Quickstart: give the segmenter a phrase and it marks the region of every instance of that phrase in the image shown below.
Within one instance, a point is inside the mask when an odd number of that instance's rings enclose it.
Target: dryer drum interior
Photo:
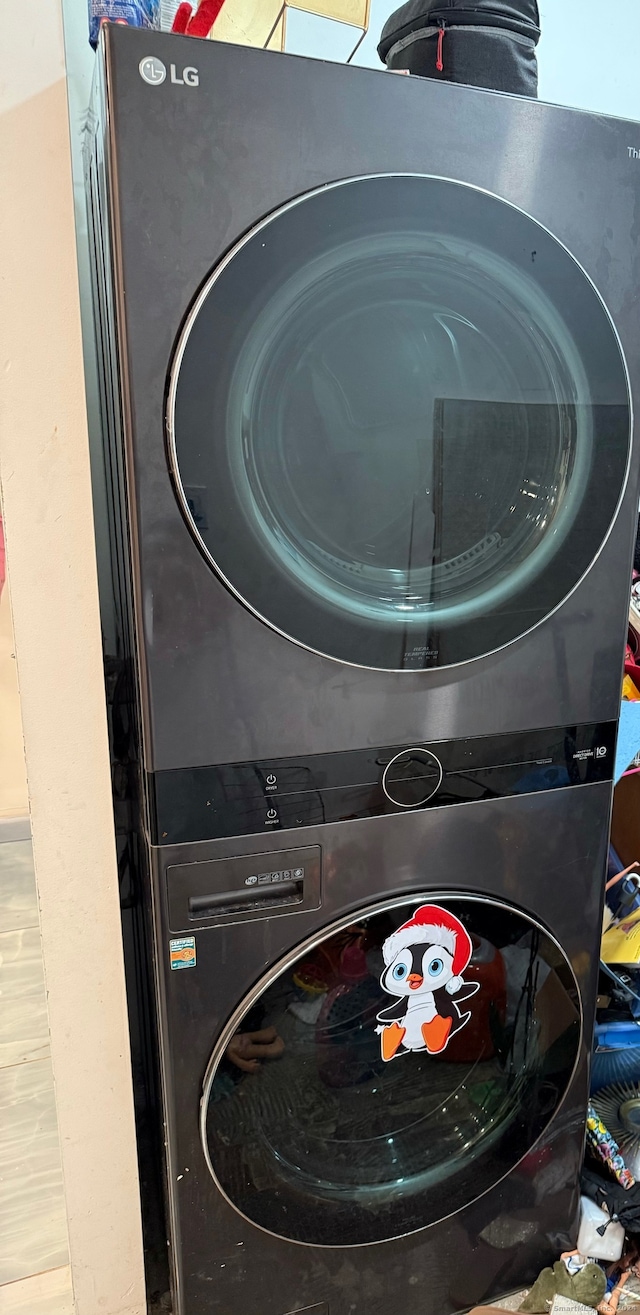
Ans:
[[[448,895],[416,897],[371,906],[348,923],[344,918],[275,966],[231,1019],[212,1056],[205,1083],[201,1126],[205,1156],[220,1189],[237,1211],[266,1231],[294,1242],[333,1247],[364,1245],[411,1233],[456,1212],[495,1185],[526,1157],[560,1106],[577,1064],[583,1027],[577,983],[564,952],[540,925],[507,905],[479,897]],[[384,1058],[384,1020],[390,1009],[402,1018],[405,997],[420,1012],[421,987],[403,986],[414,960],[429,990],[429,974],[446,974],[447,952],[439,943],[432,952],[418,933],[416,947],[406,946],[413,933],[398,932],[424,902],[459,921],[471,939],[472,953],[457,995],[442,989],[430,993],[428,1013],[452,1018],[447,1042],[440,1050],[401,1047]],[[284,1043],[282,1057],[263,1063],[258,1073],[242,1074],[224,1056],[232,1034],[265,1027],[274,1027]],[[399,979],[398,996],[389,993],[389,977]],[[400,952],[392,957],[387,947],[398,942]]]
[[[179,498],[204,554],[243,602],[277,630],[314,651],[367,668],[412,669],[462,663],[510,643],[558,607],[589,568],[610,529],[625,481],[629,444],[628,383],[615,329],[594,286],[565,247],[522,211],[475,187],[431,177],[382,175],[329,186],[285,206],[248,234],[212,273],[187,318],[171,372],[168,414],[170,447]]]

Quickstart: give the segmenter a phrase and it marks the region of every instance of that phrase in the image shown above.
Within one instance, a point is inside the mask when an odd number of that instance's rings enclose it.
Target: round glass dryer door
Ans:
[[[302,945],[263,980],[231,1020],[209,1062],[201,1108],[201,1134],[209,1169],[225,1197],[244,1217],[276,1236],[314,1246],[340,1247],[373,1243],[414,1232],[461,1209],[500,1181],[526,1156],[558,1109],[574,1073],[581,1046],[582,1022],[577,984],[564,953],[540,926],[511,908],[479,897],[417,896],[370,908],[359,919],[329,927],[323,937]]]
[[[630,434],[627,377],[613,323],[592,283],[566,249],[521,210],[470,186],[430,177],[383,176],[348,181],[313,192],[275,213],[247,236],[213,272],[188,316],[172,368],[168,405],[169,446],[182,507],[206,557],[247,607],[282,634],[316,652],[359,666],[397,670],[436,667],[468,661],[516,640],[556,608],[587,571],[608,533],[624,486]]]

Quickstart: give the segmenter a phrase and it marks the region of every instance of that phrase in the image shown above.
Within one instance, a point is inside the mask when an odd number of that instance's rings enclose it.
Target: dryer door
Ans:
[[[398,899],[365,911],[357,922],[339,923],[302,945],[263,980],[230,1021],[213,1054],[206,1077],[201,1112],[201,1132],[206,1159],[218,1187],[238,1212],[270,1233],[305,1245],[338,1247],[369,1244],[411,1233],[459,1210],[499,1182],[527,1155],[561,1104],[578,1061],[583,1029],[576,979],[562,950],[542,928],[511,907],[474,896],[431,896]]]
[[[178,497],[203,553],[244,604],[280,633],[321,654],[363,667],[408,670],[459,664],[502,647],[531,629],[562,602],[589,568],[610,529],[626,478],[630,430],[626,371],[612,321],[592,283],[564,247],[522,211],[470,186],[431,177],[385,176],[348,181],[309,194],[266,219],[215,268],[187,318],[172,368],[168,404],[169,445]]]

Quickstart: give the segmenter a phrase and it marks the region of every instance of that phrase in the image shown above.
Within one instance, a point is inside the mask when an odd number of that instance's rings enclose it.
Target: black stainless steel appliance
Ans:
[[[102,37],[88,167],[121,645],[137,704],[141,847],[149,867],[166,1136],[170,1244],[176,1315],[365,1315],[448,1315],[525,1281],[569,1242],[576,1216],[617,714],[637,492],[630,470],[632,397],[640,377],[636,317],[638,176],[632,125],[502,95],[110,26]],[[246,1033],[265,1030],[271,1054],[256,1069]]]

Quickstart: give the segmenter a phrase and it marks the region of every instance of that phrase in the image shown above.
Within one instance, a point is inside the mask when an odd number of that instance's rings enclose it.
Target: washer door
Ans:
[[[407,897],[366,910],[358,920],[329,927],[323,937],[304,943],[265,978],[231,1019],[213,1054],[205,1080],[201,1114],[203,1147],[211,1173],[227,1200],[247,1219],[280,1238],[315,1246],[343,1247],[378,1242],[416,1231],[466,1206],[506,1176],[531,1149],[559,1107],[573,1075],[580,1050],[582,1027],[578,987],[565,955],[543,929],[516,910],[477,896]]]
[[[188,317],[171,372],[168,413],[169,443],[178,494],[201,549],[229,586],[253,612],[284,635],[321,654],[364,667],[401,670],[457,664],[502,647],[531,629],[561,603],[588,569],[608,533],[624,486],[630,433],[626,372],[613,324],[593,285],[565,248],[528,216],[497,198],[466,185],[428,177],[384,176],[354,180],[313,192],[272,215],[239,244],[211,275]]]

